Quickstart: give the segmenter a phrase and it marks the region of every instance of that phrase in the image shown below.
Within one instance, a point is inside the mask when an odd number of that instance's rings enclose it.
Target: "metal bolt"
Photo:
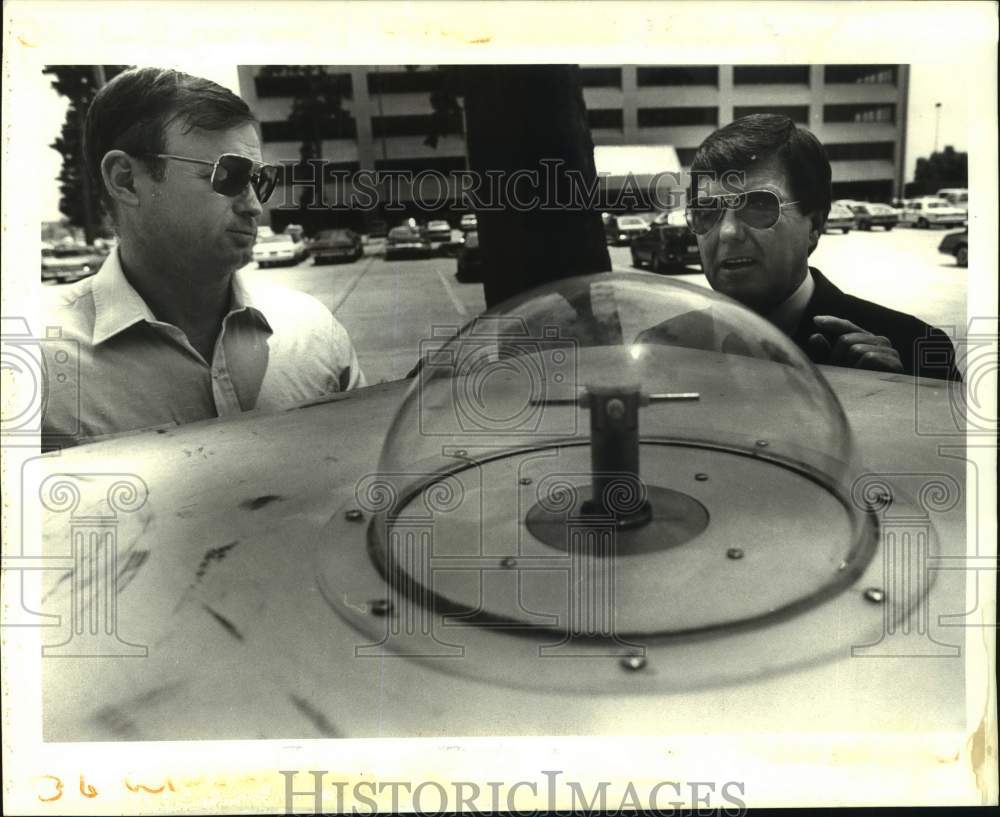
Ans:
[[[463,457],[461,458],[467,457],[468,453],[467,449],[457,449],[452,453],[456,457]]]
[[[709,478],[707,474],[703,473],[696,473],[695,476],[695,480],[701,482],[708,481]]]
[[[620,664],[624,669],[631,671],[638,671],[643,669],[647,666],[647,661],[645,657],[640,655],[630,655],[621,659]]]
[[[623,401],[618,398],[613,398],[606,403],[606,413],[609,418],[616,420],[621,420],[625,415],[625,406]]]
[[[501,567],[508,568],[512,568],[516,566],[517,560],[513,557],[506,557],[500,561]]]
[[[530,485],[533,483],[533,479],[530,477],[521,477],[519,481],[520,485]]]
[[[868,601],[877,604],[882,604],[885,600],[885,592],[878,588],[869,588],[864,591],[864,598]]]
[[[744,553],[743,549],[734,547],[727,549],[726,556],[731,559],[736,560],[742,559],[744,557]]]
[[[761,448],[768,447],[769,443],[767,440],[757,440],[756,442],[756,446]]]
[[[355,509],[350,509],[345,512],[345,518],[350,521],[362,521],[364,517],[362,511]]]
[[[390,601],[385,599],[377,599],[369,602],[370,611],[373,615],[380,616],[385,616],[392,612],[393,607]]]
[[[838,571],[842,571],[844,570],[848,567],[848,563],[846,560],[842,560],[838,566]]]

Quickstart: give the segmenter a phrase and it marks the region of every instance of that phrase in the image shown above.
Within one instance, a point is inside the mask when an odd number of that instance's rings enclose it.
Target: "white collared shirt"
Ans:
[[[807,270],[804,279],[792,294],[765,316],[772,323],[789,336],[793,335],[796,331],[807,306],[815,291],[815,283],[811,272]]]
[[[221,326],[210,363],[205,361],[178,327],[158,320],[124,275],[116,248],[97,274],[58,291],[54,307],[45,318],[50,341],[55,327],[62,341],[42,344],[46,392],[42,444],[70,445],[125,431],[186,423],[214,417],[226,417],[253,409],[279,411],[336,392],[366,385],[349,335],[324,305],[308,294],[266,285],[248,284],[237,271],[232,278],[231,307]]]

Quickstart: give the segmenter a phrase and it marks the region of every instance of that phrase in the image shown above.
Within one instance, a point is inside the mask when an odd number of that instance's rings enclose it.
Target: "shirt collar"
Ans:
[[[795,332],[815,289],[815,283],[811,274],[808,270],[801,283],[793,293],[766,316],[768,320],[787,334],[791,334]]]
[[[119,251],[117,246],[109,255],[93,280],[92,291],[95,310],[94,330],[92,339],[93,345],[97,346],[139,322],[160,323],[143,299],[127,280],[120,262]],[[227,316],[245,310],[254,314],[269,331],[273,331],[265,315],[258,305],[239,270],[232,276],[230,309]]]

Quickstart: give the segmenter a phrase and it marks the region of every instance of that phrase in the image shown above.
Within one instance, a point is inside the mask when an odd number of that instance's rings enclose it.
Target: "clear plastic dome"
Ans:
[[[409,607],[466,622],[549,632],[559,638],[597,643],[612,631],[616,649],[653,639],[761,625],[821,603],[856,580],[872,556],[877,538],[872,515],[852,500],[851,487],[860,473],[850,430],[839,402],[819,371],[780,330],[733,301],[708,290],[645,273],[611,273],[563,280],[514,299],[427,343],[420,368],[386,437],[377,473],[356,485],[355,506],[369,515],[366,556]],[[341,592],[343,566],[330,561],[331,599]]]
[[[616,273],[567,279],[508,301],[472,320],[455,335],[426,344],[436,350],[423,350],[420,370],[387,436],[379,465],[385,475],[426,474],[453,469],[457,450],[467,452],[470,459],[492,458],[504,450],[545,447],[569,439],[588,439],[591,427],[585,412],[571,401],[588,388],[637,388],[647,395],[696,393],[697,398],[649,404],[639,410],[639,434],[642,440],[682,441],[721,446],[786,460],[816,474],[829,485],[849,486],[855,460],[852,436],[842,408],[824,378],[803,353],[773,325],[728,298],[710,290],[644,273]]]

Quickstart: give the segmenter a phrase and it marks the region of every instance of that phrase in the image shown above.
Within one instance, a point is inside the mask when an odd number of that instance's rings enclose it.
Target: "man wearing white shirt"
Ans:
[[[46,321],[79,349],[79,370],[45,359],[47,373],[60,370],[60,377],[47,377],[42,445],[67,445],[125,431],[232,415],[252,409],[279,410],[334,392],[366,385],[347,332],[320,302],[305,293],[252,286],[237,272],[251,261],[261,204],[274,188],[278,168],[263,163],[253,114],[242,100],[215,83],[170,70],[146,68],[124,72],[101,89],[88,111],[85,146],[88,167],[117,226],[119,244],[97,274],[61,292],[53,315]]]

